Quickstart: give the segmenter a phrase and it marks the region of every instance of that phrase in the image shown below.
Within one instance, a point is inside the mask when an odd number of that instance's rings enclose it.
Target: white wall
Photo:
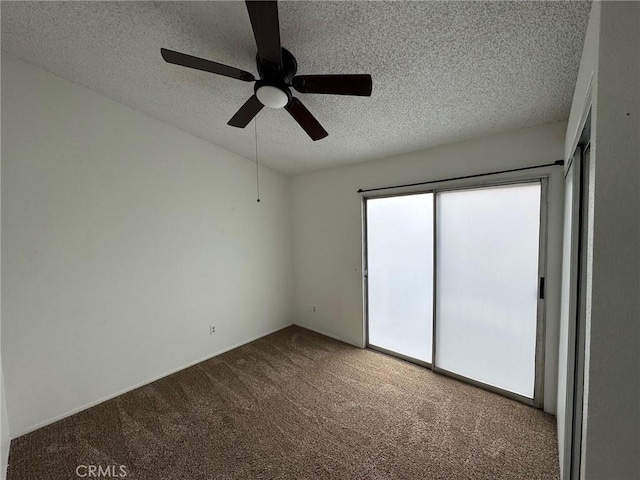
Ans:
[[[575,130],[571,126],[583,111],[592,105],[590,191],[589,217],[593,227],[588,235],[587,256],[587,291],[584,410],[583,415],[582,474],[585,479],[640,479],[640,300],[640,216],[640,87],[640,4],[636,2],[603,2],[594,4],[589,29],[596,30],[597,42],[587,44],[581,67],[578,86],[583,85],[587,75],[593,75],[591,94],[587,95],[576,89],[570,127],[567,133],[566,151],[568,155],[575,144]]]
[[[295,319],[300,325],[328,334],[355,345],[363,346],[362,236],[361,199],[358,189],[443,178],[551,162],[563,158],[566,123],[554,123],[417,152],[392,158],[298,176],[293,179],[292,188],[293,217],[294,221]],[[562,167],[554,167],[549,187],[550,197],[547,287],[545,387],[544,404],[547,411],[554,412],[556,400],[558,328],[563,200]]]
[[[2,351],[12,437],[127,389],[291,323],[292,257],[289,179],[263,168],[261,180],[262,203],[255,201],[255,164],[7,55],[2,54],[2,308]],[[210,336],[209,325],[215,325],[217,334]]]

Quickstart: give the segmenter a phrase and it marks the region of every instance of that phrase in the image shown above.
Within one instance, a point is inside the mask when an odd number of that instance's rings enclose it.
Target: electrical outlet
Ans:
[[[215,332],[215,326],[210,326],[210,335],[213,335]]]
[[[317,307],[313,306],[312,305],[311,310],[314,314],[316,312],[316,308]]]

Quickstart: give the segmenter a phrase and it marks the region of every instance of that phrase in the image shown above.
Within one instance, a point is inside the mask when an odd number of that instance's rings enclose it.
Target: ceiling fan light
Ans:
[[[282,90],[276,87],[268,85],[265,85],[258,88],[256,92],[256,96],[263,105],[267,107],[277,109],[285,107],[289,101],[288,95]]]

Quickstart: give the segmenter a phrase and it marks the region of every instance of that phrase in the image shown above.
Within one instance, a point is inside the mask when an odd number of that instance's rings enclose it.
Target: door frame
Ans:
[[[470,179],[436,182],[429,188],[401,188],[383,193],[369,192],[362,192],[362,251],[363,295],[363,347],[428,368],[435,372],[464,382],[537,408],[542,408],[544,396],[546,302],[544,289],[546,289],[547,246],[548,230],[547,224],[549,204],[548,199],[549,172],[535,174],[521,175],[500,175],[481,179]],[[441,192],[515,185],[528,183],[539,183],[541,187],[538,265],[538,297],[536,319],[536,344],[535,353],[534,392],[533,399],[442,369],[436,365],[437,293],[437,193]],[[368,249],[367,200],[419,194],[434,193],[433,208],[433,253],[434,257],[433,277],[432,363],[417,359],[370,344],[369,339]]]
[[[565,400],[565,423],[558,428],[564,428],[564,454],[560,464],[561,478],[568,480],[578,480],[581,474],[582,464],[583,412],[586,334],[586,307],[588,232],[590,227],[589,206],[591,191],[590,179],[591,163],[591,110],[588,110],[582,131],[577,141],[569,163],[565,171],[565,178],[570,172],[573,176],[573,185],[571,239],[569,282],[569,299],[566,391]]]

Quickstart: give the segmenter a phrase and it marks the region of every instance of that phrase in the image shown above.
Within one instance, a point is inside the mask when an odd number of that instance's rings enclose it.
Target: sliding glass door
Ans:
[[[544,180],[471,188],[445,189],[418,194],[366,199],[366,255],[367,345],[418,363],[427,363],[435,370],[534,403],[539,370],[535,367],[541,360],[539,287],[543,285],[540,240],[544,227],[542,201],[544,197]]]

